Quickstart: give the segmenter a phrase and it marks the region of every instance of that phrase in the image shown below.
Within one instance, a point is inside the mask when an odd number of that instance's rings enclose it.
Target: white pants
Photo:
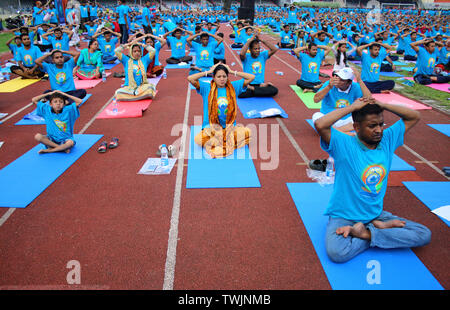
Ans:
[[[341,127],[350,123],[353,123],[352,117],[350,116],[345,119],[341,119],[334,123],[333,126],[336,127]],[[312,120],[314,124],[316,120],[324,116],[324,114],[320,112],[313,113]]]

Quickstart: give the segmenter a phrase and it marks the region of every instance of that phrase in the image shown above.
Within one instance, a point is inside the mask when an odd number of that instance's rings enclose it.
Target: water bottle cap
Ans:
[[[162,144],[162,147],[166,147],[166,145],[164,144]]]

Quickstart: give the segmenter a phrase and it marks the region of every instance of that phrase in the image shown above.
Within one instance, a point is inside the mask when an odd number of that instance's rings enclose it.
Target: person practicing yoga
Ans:
[[[191,75],[186,79],[194,86],[203,99],[203,118],[202,131],[195,138],[195,143],[203,147],[210,156],[214,158],[225,157],[232,154],[235,149],[243,147],[249,143],[251,134],[250,130],[245,127],[236,125],[237,103],[237,96],[244,91],[245,87],[253,81],[254,75],[248,73],[233,71],[225,64],[218,63],[212,67],[209,71],[201,72]],[[211,82],[199,82],[200,78],[208,75],[212,73],[213,79]],[[230,73],[239,78],[238,80],[231,82],[229,78]]]
[[[192,61],[192,56],[186,56],[185,46],[186,46],[188,35],[182,36],[183,31],[187,32],[191,36],[194,34],[191,32],[177,27],[173,30],[163,35],[163,38],[167,41],[170,46],[171,50],[171,57],[165,60],[167,64],[174,64],[187,63]],[[173,34],[173,36],[169,36],[169,34]]]
[[[326,114],[332,111],[346,107],[350,105],[357,99],[363,97],[371,97],[371,93],[362,80],[359,72],[355,69],[349,67],[345,67],[333,73],[333,75],[329,81],[325,82],[321,88],[314,96],[314,102],[318,103],[318,102],[322,101],[320,112],[315,112],[312,117],[314,123]],[[353,122],[350,114],[347,114],[341,119],[334,123],[333,127],[338,130],[347,134],[352,135],[351,131],[353,131]],[[356,82],[352,81],[356,78]]]
[[[265,75],[266,61],[279,50],[274,44],[273,44],[255,34],[243,47],[240,52],[240,58],[243,64],[244,72],[252,74],[256,77],[255,78],[252,83],[247,86],[247,90],[239,95],[238,98],[261,97],[273,97],[278,93],[278,89],[269,82],[265,82]],[[270,50],[261,51],[260,41]],[[246,52],[250,49],[250,53]]]
[[[383,200],[386,193],[388,178],[395,150],[403,144],[405,134],[420,120],[420,114],[416,111],[402,106],[381,103],[372,98],[361,98],[356,100],[349,106],[335,110],[325,115],[316,121],[315,126],[320,136],[320,145],[335,161],[335,180],[332,195],[325,212],[329,219],[326,231],[326,251],[331,260],[339,263],[346,262],[364,251],[372,247],[387,249],[417,247],[429,244],[431,237],[431,232],[427,227],[403,218],[398,217],[384,210]],[[351,112],[357,136],[351,136],[344,134],[333,128],[333,124]],[[390,112],[402,118],[385,130],[385,125],[383,111]]]
[[[88,48],[82,49],[78,59],[77,64],[73,71],[74,73],[79,79],[84,80],[98,79],[102,77],[104,70],[102,59],[102,52],[98,49],[99,45],[96,39],[92,39],[88,44]]]
[[[73,72],[79,57],[80,53],[75,51],[67,51],[55,50],[50,53],[44,55],[36,60],[36,62],[44,71],[48,73],[51,89],[51,91],[58,90],[75,97],[82,99],[86,96],[86,89],[76,89],[73,76]],[[43,61],[47,58],[51,59],[51,63]],[[67,54],[67,61],[63,54]],[[48,89],[45,93],[51,92]]]
[[[417,70],[414,75],[414,80],[418,83],[424,85],[435,83],[446,83],[450,82],[450,76],[447,76],[440,73],[435,73],[435,67],[437,63],[437,59],[439,55],[439,50],[435,45],[445,46],[441,43],[436,43],[433,39],[429,38],[422,40],[409,44],[418,54],[418,58],[416,64]],[[424,47],[420,47],[421,43]]]
[[[187,45],[192,46],[197,56],[195,61],[195,65],[192,65],[189,74],[208,71],[214,64],[214,51],[218,45],[218,44],[222,43],[223,39],[217,35],[206,32],[200,32],[202,33],[195,34],[187,38]],[[193,41],[196,37],[200,37],[200,43]],[[210,37],[214,38],[215,40],[210,41]]]
[[[325,46],[319,46],[314,43],[309,43],[308,46],[299,47],[294,49],[293,51],[299,60],[300,60],[302,69],[301,74],[301,78],[297,80],[296,85],[303,89],[304,92],[317,92],[321,87],[323,83],[319,80],[319,73],[322,61],[331,50],[331,47]],[[303,52],[305,49],[307,53]]]
[[[17,54],[16,58],[18,65],[11,66],[10,71],[15,74],[27,79],[38,79],[42,78],[45,74],[40,68],[36,62],[37,59],[42,56],[41,50],[36,46],[31,44],[30,38],[28,34],[21,34],[20,39],[22,43],[21,47],[17,48]]]
[[[361,56],[362,62],[362,72],[361,76],[368,89],[373,93],[387,93],[394,88],[395,84],[394,80],[380,80],[380,70],[383,60],[388,57],[386,51],[392,47],[383,43],[372,42],[364,45],[357,47],[357,54]],[[393,66],[393,67],[395,71],[395,66]],[[380,48],[384,47],[384,49]]]
[[[82,100],[78,98],[58,90],[54,90],[54,91],[34,97],[32,101],[37,107],[37,114],[45,119],[46,129],[46,135],[39,133],[35,135],[35,140],[43,144],[47,147],[39,151],[39,154],[65,151],[64,152],[69,153],[71,149],[76,143],[74,137],[74,126],[76,119],[80,116],[78,107],[82,102]],[[49,104],[42,100],[44,99],[49,101]]]
[[[133,101],[145,99],[152,99],[155,94],[155,85],[148,82],[147,75],[147,71],[148,67],[155,55],[155,49],[150,45],[145,45],[141,42],[146,36],[142,36],[129,43],[124,45],[121,45],[114,50],[117,57],[122,63],[124,67],[125,77],[125,82],[123,87],[116,90],[115,97],[117,101]],[[128,47],[128,56],[123,53],[124,47]],[[148,53],[142,57],[143,49],[147,50]]]

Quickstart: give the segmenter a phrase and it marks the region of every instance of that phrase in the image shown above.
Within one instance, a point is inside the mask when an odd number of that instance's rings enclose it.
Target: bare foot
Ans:
[[[388,90],[381,90],[381,93],[389,94],[391,92]]]
[[[406,222],[405,221],[397,220],[393,220],[385,222],[379,221],[380,220],[376,220],[372,221],[372,223],[375,227],[379,229],[396,228],[401,228],[405,226],[406,224]]]
[[[347,238],[351,231],[352,227],[353,226],[342,226],[344,227],[340,227],[336,230],[336,234],[339,235],[343,235],[344,238]]]
[[[69,154],[71,152],[71,148],[69,148],[63,151],[67,154]]]
[[[303,88],[303,93],[306,93],[313,92],[313,90],[305,88],[304,90]]]
[[[371,235],[370,231],[366,228],[364,224],[360,222],[357,223],[352,226],[352,228],[350,234],[354,237],[367,240],[370,240],[371,236]]]
[[[39,154],[49,153],[49,149],[42,149],[38,151],[38,155]]]

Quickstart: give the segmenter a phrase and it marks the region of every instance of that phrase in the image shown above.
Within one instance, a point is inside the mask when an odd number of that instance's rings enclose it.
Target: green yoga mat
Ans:
[[[295,85],[289,85],[306,106],[307,108],[312,109],[320,109],[321,107],[321,102],[315,103],[313,99],[315,93],[311,92],[305,93],[304,94],[301,88]]]

